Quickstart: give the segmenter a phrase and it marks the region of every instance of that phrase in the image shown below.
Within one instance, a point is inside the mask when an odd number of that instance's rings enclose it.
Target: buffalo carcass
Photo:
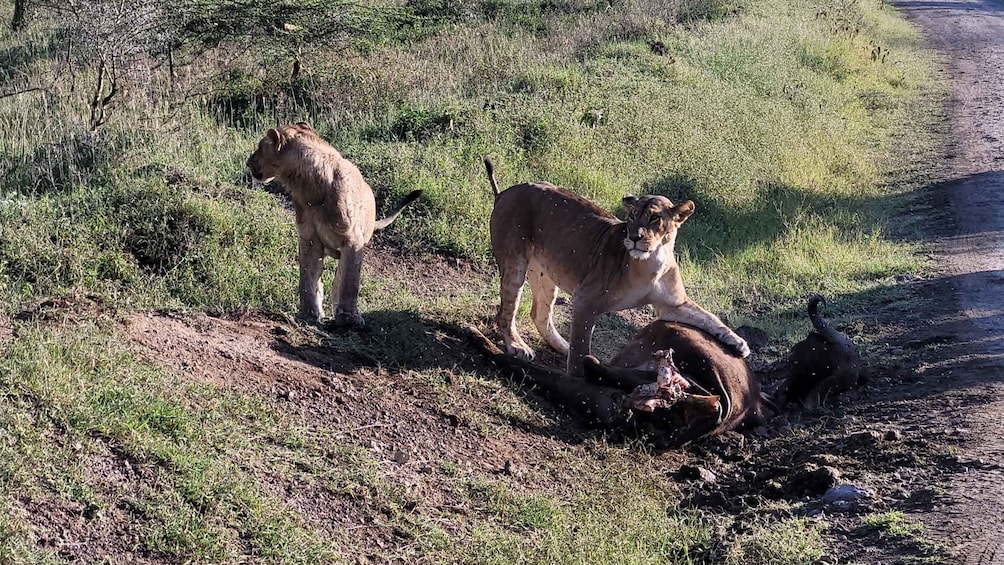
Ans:
[[[776,394],[769,397],[761,392],[760,379],[741,358],[734,356],[709,334],[695,328],[674,322],[656,321],[645,327],[606,364],[588,356],[584,362],[584,378],[567,378],[563,373],[508,356],[475,329],[469,330],[477,345],[488,353],[496,365],[516,379],[522,379],[547,398],[590,426],[646,436],[655,447],[661,449],[676,447],[746,425],[757,425],[763,421],[766,408],[787,402],[826,397],[830,391],[846,387],[851,375],[856,380],[860,365],[856,347],[847,336],[835,330],[817,311],[821,297],[814,295],[809,300],[809,316],[816,331],[797,344],[785,359],[771,366],[771,377],[781,382]]]
[[[811,408],[823,405],[829,395],[850,389],[857,384],[861,371],[861,360],[857,347],[847,335],[837,330],[818,311],[818,306],[826,300],[818,294],[809,295],[807,312],[814,329],[802,341],[798,342],[784,358],[759,372],[761,380],[782,383],[770,396],[779,406],[792,401]]]

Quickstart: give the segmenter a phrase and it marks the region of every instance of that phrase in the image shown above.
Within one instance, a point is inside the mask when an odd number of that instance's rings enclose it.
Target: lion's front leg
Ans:
[[[661,305],[656,305],[657,315],[660,320],[678,322],[690,325],[708,332],[722,342],[731,347],[744,358],[750,355],[750,349],[746,341],[735,333],[716,316],[702,308],[688,298],[685,302],[675,306]]]
[[[332,301],[334,302],[333,321],[334,325],[346,325],[357,329],[364,327],[364,321],[358,310],[358,296],[361,280],[361,271],[363,260],[363,246],[347,243],[341,248],[334,282],[332,288]]]
[[[310,324],[316,324],[321,316],[323,300],[323,290],[320,284],[320,280],[323,270],[324,251],[322,246],[308,238],[300,237],[298,248],[299,280],[298,290],[299,300],[298,318]]]

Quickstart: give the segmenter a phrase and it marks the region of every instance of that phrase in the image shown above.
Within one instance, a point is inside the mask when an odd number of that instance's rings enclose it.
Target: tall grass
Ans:
[[[290,217],[272,197],[250,190],[242,161],[278,111],[288,120],[307,119],[362,169],[384,203],[418,187],[424,198],[384,238],[412,253],[446,252],[486,263],[491,196],[479,161],[493,155],[503,183],[542,179],[566,186],[615,211],[623,194],[644,192],[695,200],[698,210],[681,232],[679,244],[686,281],[700,301],[744,320],[756,312],[784,310],[809,291],[854,292],[920,268],[910,248],[883,240],[881,219],[891,192],[883,185],[888,145],[932,80],[918,35],[879,2],[814,3],[765,1],[718,6],[733,15],[714,22],[685,16],[709,11],[706,5],[629,2],[619,8],[599,10],[587,3],[543,12],[535,19],[520,18],[515,7],[483,16],[450,14],[415,41],[386,41],[362,56],[307,58],[304,95],[310,99],[234,122],[234,107],[214,105],[213,100],[233,100],[234,88],[211,87],[206,97],[160,104],[150,93],[122,96],[111,109],[112,121],[96,134],[86,130],[84,95],[62,78],[48,91],[0,99],[0,126],[10,133],[0,141],[5,176],[0,189],[0,292],[14,301],[79,288],[125,298],[129,303],[288,309],[294,272]],[[63,69],[58,54],[45,50],[50,39],[41,25],[5,41],[36,55],[23,65],[43,77]],[[238,58],[226,76],[263,82]],[[876,45],[897,46],[886,59],[871,60]],[[25,80],[13,70],[5,79],[12,89]],[[657,40],[665,49],[660,55],[648,47]],[[86,68],[73,81],[86,86]]]

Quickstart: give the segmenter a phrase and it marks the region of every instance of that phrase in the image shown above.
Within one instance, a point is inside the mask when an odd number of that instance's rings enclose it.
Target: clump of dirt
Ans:
[[[282,355],[275,347],[292,352],[303,343],[313,338],[309,330],[291,323],[280,316],[270,317],[255,313],[248,313],[231,318],[213,317],[202,314],[186,317],[164,313],[147,313],[131,316],[127,326],[129,340],[139,353],[156,364],[165,365],[196,380],[226,387],[239,387],[271,395],[293,391],[307,394],[325,389],[325,382],[346,379],[346,372],[351,372],[359,366],[340,356],[327,357],[323,362],[310,355],[311,349],[304,350],[298,355]],[[318,365],[305,362],[305,356]]]

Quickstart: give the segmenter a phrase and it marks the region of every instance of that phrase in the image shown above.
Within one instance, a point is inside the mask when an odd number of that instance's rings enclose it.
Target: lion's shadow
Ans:
[[[490,402],[472,398],[481,411],[520,431],[553,439],[570,444],[577,444],[589,439],[603,437],[612,442],[630,441],[635,439],[616,432],[605,431],[584,425],[576,417],[533,390],[529,380],[501,370],[483,353],[471,344],[469,330],[456,324],[431,320],[411,311],[382,310],[365,312],[366,328],[358,331],[341,328],[327,328],[318,332],[320,339],[306,343],[295,344],[281,335],[275,336],[270,345],[272,349],[285,358],[336,373],[351,374],[366,369],[373,370],[386,369],[396,373],[437,371],[462,372],[500,385],[519,397],[538,418],[527,419],[499,409]],[[556,353],[541,351],[541,361],[557,370],[563,358]],[[477,325],[485,327],[491,326],[486,320],[478,320]],[[616,326],[619,321],[606,321]]]

